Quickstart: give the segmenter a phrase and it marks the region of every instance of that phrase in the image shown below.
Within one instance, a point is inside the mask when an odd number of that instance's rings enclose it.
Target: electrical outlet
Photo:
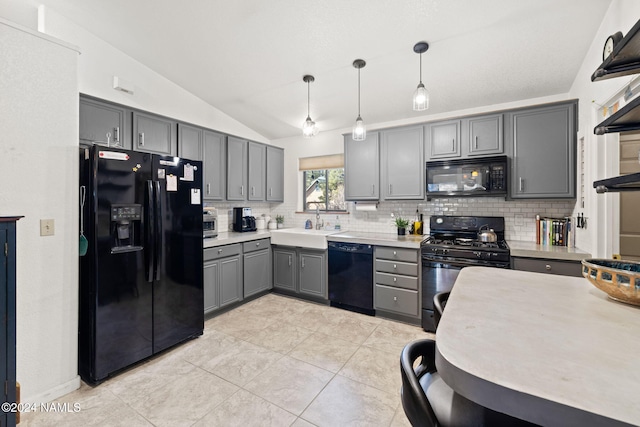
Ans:
[[[52,219],[41,219],[40,222],[40,235],[43,236],[53,236],[55,231],[55,227],[54,220]]]
[[[515,226],[523,226],[523,215],[521,214],[516,214],[515,217]]]

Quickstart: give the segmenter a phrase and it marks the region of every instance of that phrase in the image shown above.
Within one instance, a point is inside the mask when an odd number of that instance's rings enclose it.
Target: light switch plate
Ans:
[[[53,236],[55,231],[55,227],[54,220],[52,219],[41,219],[40,222],[40,235],[43,236]]]

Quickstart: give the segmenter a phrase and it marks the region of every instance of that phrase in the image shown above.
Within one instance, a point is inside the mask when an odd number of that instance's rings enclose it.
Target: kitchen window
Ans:
[[[314,212],[318,210],[321,212],[342,212],[346,211],[346,204],[344,198],[344,167],[339,168],[308,170],[303,171],[303,187],[304,189],[303,200],[304,211]]]

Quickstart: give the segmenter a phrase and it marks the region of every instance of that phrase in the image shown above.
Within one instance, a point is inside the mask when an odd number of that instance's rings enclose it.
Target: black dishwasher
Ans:
[[[330,305],[336,307],[369,315],[376,315],[373,306],[373,246],[364,244],[333,242],[328,242],[328,290]]]

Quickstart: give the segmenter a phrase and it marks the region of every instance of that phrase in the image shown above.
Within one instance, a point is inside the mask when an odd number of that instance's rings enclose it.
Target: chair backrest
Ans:
[[[412,342],[406,345],[402,351],[400,360],[401,374],[402,378],[401,399],[404,411],[407,417],[413,426],[424,426],[433,427],[437,426],[437,420],[433,410],[419,381],[422,375],[436,371],[435,362],[435,341],[430,339],[425,339]],[[414,362],[421,357],[421,363],[414,369]]]
[[[434,311],[434,323],[436,330],[441,318],[447,301],[449,297],[450,291],[441,292],[436,294],[433,299]]]

